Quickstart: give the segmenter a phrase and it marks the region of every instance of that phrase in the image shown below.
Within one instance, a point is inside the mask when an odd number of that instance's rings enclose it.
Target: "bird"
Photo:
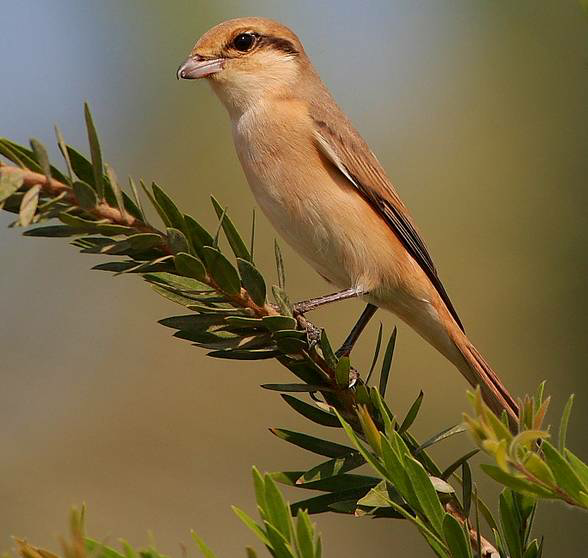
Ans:
[[[438,272],[409,212],[376,156],[336,102],[314,67],[297,35],[286,26],[274,20],[258,17],[244,17],[221,22],[202,35],[177,71],[177,79],[206,79],[228,112],[236,153],[257,203],[275,229],[321,276],[338,289],[335,293],[299,303],[295,308],[301,315],[326,303],[358,297],[367,302],[366,308],[343,346],[348,352],[377,308],[392,312],[435,348],[455,366],[472,386],[480,386],[484,400],[496,415],[505,412],[512,427],[518,419],[518,405],[502,382],[466,335],[459,317],[439,277]]]

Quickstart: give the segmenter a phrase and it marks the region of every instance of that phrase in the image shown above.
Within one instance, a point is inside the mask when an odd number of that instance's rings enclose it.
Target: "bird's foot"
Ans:
[[[307,341],[310,348],[314,347],[320,340],[321,336],[321,330],[305,318],[304,314],[294,310],[294,316],[297,321],[299,326],[306,331]]]

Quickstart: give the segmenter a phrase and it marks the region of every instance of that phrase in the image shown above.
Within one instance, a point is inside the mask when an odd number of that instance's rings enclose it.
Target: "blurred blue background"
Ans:
[[[128,174],[164,184],[185,211],[212,226],[208,196],[213,191],[243,228],[247,228],[254,203],[233,151],[226,114],[205,83],[175,81],[175,71],[201,33],[223,19],[246,15],[273,16],[298,32],[321,75],[383,163],[415,217],[469,333],[515,393],[522,394],[547,378],[556,419],[570,391],[579,395],[570,429],[569,444],[586,459],[588,450],[585,428],[588,408],[586,327],[588,126],[588,18],[575,1],[402,0],[361,2],[279,1],[139,1],[20,0],[2,2],[0,135],[25,143],[32,135],[53,146],[52,126],[57,122],[70,144],[85,146],[82,101],[90,101],[108,160],[122,177]],[[180,312],[132,277],[115,278],[88,269],[99,260],[79,255],[63,241],[25,238],[7,227],[11,217],[1,213],[0,335],[1,373],[0,549],[11,548],[10,534],[56,549],[71,505],[87,502],[90,533],[111,543],[124,536],[134,544],[149,544],[151,532],[161,550],[179,556],[182,543],[192,550],[188,530],[194,528],[222,556],[240,555],[252,539],[229,509],[231,503],[255,513],[249,469],[253,463],[263,470],[297,469],[317,461],[272,437],[267,426],[313,430],[258,384],[288,380],[288,374],[272,363],[220,363],[170,336],[155,320]],[[424,437],[458,421],[466,405],[464,382],[451,366],[402,325],[388,400],[402,414],[421,388],[425,391],[424,411],[414,431]],[[407,523],[319,515],[327,557],[356,555],[421,557],[432,554]],[[546,555],[579,556],[585,548],[586,517],[554,504],[541,508],[536,531],[546,536]],[[285,249],[289,293],[294,300],[327,292],[329,288],[293,252]],[[331,337],[341,341],[362,306],[351,301],[316,313],[312,320],[328,327]],[[259,215],[257,258],[268,277],[273,277],[272,229]],[[355,363],[368,367],[377,326],[375,322],[356,351]],[[448,441],[435,452],[442,464],[469,445],[466,439]],[[397,323],[393,316],[380,314],[387,332]],[[480,477],[483,491],[491,486]]]

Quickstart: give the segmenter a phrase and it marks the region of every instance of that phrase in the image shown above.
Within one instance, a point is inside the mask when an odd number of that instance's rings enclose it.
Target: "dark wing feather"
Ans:
[[[312,104],[310,113],[315,125],[315,137],[320,150],[355,187],[392,229],[432,282],[454,319],[463,331],[463,326],[455,309],[448,296],[426,247],[410,218],[407,209],[401,201],[386,175],[382,167],[365,142],[333,103],[333,106],[322,107]],[[329,117],[336,117],[337,121],[342,123],[345,137],[335,132],[328,122]]]

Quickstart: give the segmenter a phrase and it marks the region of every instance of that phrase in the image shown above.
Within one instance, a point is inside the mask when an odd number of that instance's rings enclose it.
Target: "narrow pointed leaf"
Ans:
[[[321,331],[321,337],[319,342],[323,356],[328,366],[332,369],[336,369],[338,360],[333,350],[328,338],[326,331],[323,328]]]
[[[172,227],[182,231],[184,230],[184,218],[182,213],[178,209],[170,197],[153,181],[152,188],[153,196],[165,216],[164,221],[167,227]]]
[[[192,537],[199,549],[204,558],[216,558],[216,555],[212,551],[206,544],[201,537],[199,537],[193,530],[191,533]]]
[[[206,279],[206,271],[201,261],[189,254],[184,252],[179,252],[174,257],[174,264],[178,273],[202,281]]]
[[[222,220],[222,228],[226,236],[230,246],[235,256],[247,261],[251,261],[251,255],[244,242],[230,218],[225,214]],[[220,219],[224,212],[222,207],[215,198],[214,196],[211,196],[211,200],[216,213]]]
[[[427,473],[421,464],[414,458],[407,456],[406,462],[406,471],[412,484],[421,508],[425,516],[431,524],[437,534],[443,534],[443,526],[444,512],[437,494],[431,482]]]
[[[278,284],[279,288],[283,290],[286,284],[284,263],[281,251],[277,240],[274,240],[274,246],[276,265]]]
[[[357,453],[353,448],[300,433],[288,430],[275,428],[271,428],[270,431],[279,438],[314,453],[332,458],[338,458],[356,454]]]
[[[30,141],[33,154],[43,173],[49,182],[51,181],[51,169],[47,152],[45,148],[42,143],[35,139],[31,139]]]
[[[202,250],[206,266],[210,275],[222,290],[229,295],[234,295],[239,294],[241,287],[239,275],[236,270],[226,257],[219,250],[209,247],[204,246]]]
[[[262,529],[259,526],[247,513],[243,511],[238,507],[232,506],[232,509],[237,516],[257,537],[261,542],[267,546],[271,545],[270,544],[269,540]]]
[[[168,244],[170,249],[173,254],[184,253],[188,253],[190,250],[187,239],[186,238],[182,231],[173,227],[168,227],[166,231],[167,235]]]
[[[270,475],[265,475],[265,486],[266,510],[268,514],[268,518],[275,527],[283,536],[287,541],[291,541],[292,531],[290,512],[285,500]]]
[[[445,540],[451,553],[452,558],[472,558],[472,553],[469,538],[466,534],[462,525],[454,517],[449,514],[445,514],[443,521],[443,532]]]
[[[562,416],[559,428],[558,443],[559,451],[563,453],[565,448],[568,424],[574,400],[574,394],[571,394],[565,406]]]
[[[84,111],[88,137],[92,162],[93,180],[97,195],[100,200],[104,198],[104,192],[103,169],[102,156],[99,142],[96,130],[88,104],[84,103]],[[82,180],[86,180],[86,178],[78,175]],[[70,156],[73,165],[73,159],[70,151]]]
[[[340,386],[347,388],[349,385],[349,379],[351,367],[350,366],[350,360],[348,356],[342,356],[339,360],[335,369],[336,382]]]
[[[4,172],[0,166],[0,204],[14,194],[22,186],[23,182],[23,176],[15,173]]]
[[[84,209],[94,209],[98,203],[98,199],[94,190],[90,185],[84,182],[80,181],[75,181],[73,184],[73,190],[79,205]]]
[[[262,275],[250,261],[241,258],[237,258],[237,264],[243,286],[247,291],[254,302],[259,306],[263,306],[266,301],[266,285]]]
[[[303,476],[298,479],[297,483],[303,485],[306,483],[328,478],[356,469],[365,463],[363,457],[357,452],[346,456],[337,458],[333,458],[314,467],[305,472]]]
[[[512,492],[505,490],[500,495],[500,502],[499,506],[500,516],[500,521],[505,541],[510,553],[510,558],[523,558],[523,551],[521,537],[520,533],[521,531],[512,499]]]
[[[39,194],[41,190],[41,185],[36,185],[27,190],[22,199],[19,211],[19,224],[22,226],[27,226],[31,224],[36,212],[39,200]]]
[[[379,386],[379,390],[382,396],[385,397],[386,390],[394,351],[397,334],[397,328],[395,327],[389,339],[386,350],[384,356],[381,372]]]
[[[544,441],[541,447],[545,457],[545,461],[551,470],[557,481],[559,488],[563,489],[566,493],[579,499],[579,493],[586,489],[570,464],[564,458],[548,441]]]
[[[380,323],[373,357],[365,383],[369,384],[372,374],[378,359],[381,347],[382,336],[383,332],[383,328],[382,323]]]
[[[341,424],[336,416],[321,410],[315,406],[311,405],[291,396],[283,394],[282,397],[290,407],[313,422],[324,426],[340,428]]]
[[[399,429],[399,434],[401,434],[408,430],[413,423],[417,416],[424,396],[424,394],[421,390],[418,396],[411,406]]]

